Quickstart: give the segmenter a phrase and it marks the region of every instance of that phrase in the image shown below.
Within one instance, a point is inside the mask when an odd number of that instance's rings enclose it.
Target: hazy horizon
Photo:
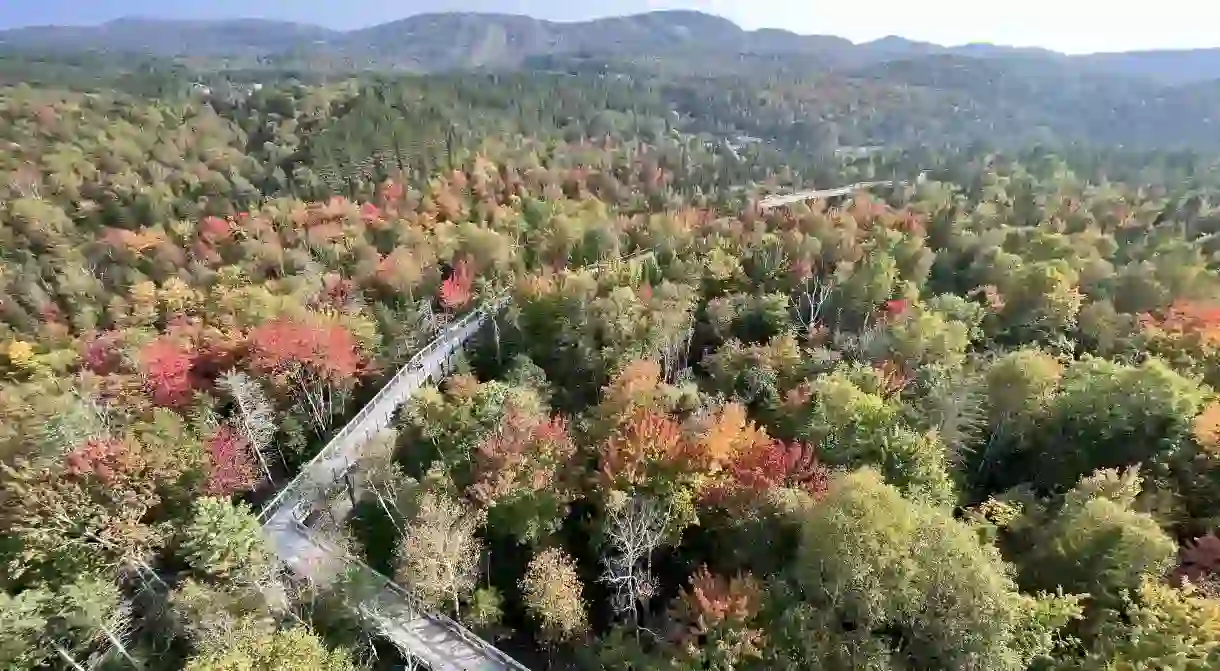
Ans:
[[[1220,47],[1220,6],[1184,0],[1163,0],[1153,13],[1141,5],[1120,6],[1095,0],[1032,0],[1007,10],[967,0],[925,0],[921,3],[874,0],[863,15],[853,3],[814,7],[808,0],[591,0],[583,4],[556,0],[409,0],[405,3],[382,0],[316,0],[306,3],[283,0],[213,0],[192,6],[175,6],[162,0],[112,0],[102,3],[79,0],[42,0],[36,3],[0,3],[0,29],[37,25],[93,25],[128,16],[170,19],[217,19],[262,18],[310,23],[343,31],[396,20],[420,13],[454,11],[511,13],[558,21],[575,21],[668,9],[693,9],[723,16],[747,29],[780,28],[803,34],[837,35],[859,43],[890,35],[947,45],[981,42],[1023,47],[1040,47],[1068,53]]]

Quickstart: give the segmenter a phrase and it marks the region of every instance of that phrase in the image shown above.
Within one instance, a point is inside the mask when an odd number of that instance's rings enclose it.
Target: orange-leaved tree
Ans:
[[[679,627],[673,636],[683,655],[694,662],[697,668],[733,669],[748,658],[760,656],[764,633],[754,622],[762,604],[763,591],[757,581],[747,573],[727,579],[712,573],[703,565],[695,573],[677,599],[671,613]]]
[[[451,311],[459,310],[469,304],[473,296],[472,290],[473,282],[473,276],[466,261],[464,259],[457,262],[454,266],[450,277],[442,282],[439,292],[440,301],[445,308]]]

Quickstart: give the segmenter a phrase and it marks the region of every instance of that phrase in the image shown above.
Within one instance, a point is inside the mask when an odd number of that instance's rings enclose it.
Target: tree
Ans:
[[[1004,302],[1000,318],[1004,329],[1020,343],[1041,339],[1053,341],[1070,333],[1075,326],[1084,298],[1078,287],[1079,274],[1063,259],[1020,264],[1014,271],[1004,277],[1000,288]]]
[[[1090,607],[1117,607],[1124,593],[1138,589],[1144,579],[1154,579],[1165,575],[1173,564],[1177,547],[1152,517],[1129,508],[1140,489],[1140,479],[1133,469],[1122,475],[1113,470],[1099,472],[1085,479],[1068,495],[1061,511],[1049,523],[1039,524],[1029,544],[1032,550],[1020,560],[1022,583],[1034,589],[1053,590],[1061,588],[1070,592],[1091,594]]]
[[[987,370],[988,395],[992,414],[991,422],[993,433],[1020,437],[1035,427],[1048,408],[1058,389],[1063,373],[1063,366],[1054,358],[1037,350],[1022,349],[1008,353],[995,360]]]
[[[760,657],[765,635],[756,618],[761,608],[762,588],[748,573],[727,579],[711,574],[704,565],[692,575],[687,586],[680,594],[672,611],[679,628],[676,639],[684,656],[690,659],[699,668],[731,670],[737,668],[752,658]]]
[[[903,363],[908,370],[927,364],[941,364],[948,367],[955,367],[961,364],[971,340],[971,327],[968,323],[954,319],[952,315],[918,303],[886,321],[884,342],[886,353]]]
[[[422,493],[415,515],[407,523],[398,548],[398,577],[401,582],[411,585],[426,603],[437,607],[448,601],[454,613],[458,613],[461,599],[475,589],[483,546],[474,533],[482,521],[479,514],[441,493],[428,490]]]
[[[935,504],[950,504],[956,499],[956,487],[951,477],[948,451],[935,433],[920,433],[902,424],[901,407],[895,399],[887,399],[860,386],[868,386],[879,391],[883,382],[872,368],[855,368],[845,367],[812,382],[809,409],[801,409],[808,422],[798,433],[809,442],[820,445],[819,456],[829,465],[851,467],[871,465],[880,469],[891,483],[901,488],[912,497]]]
[[[275,413],[260,385],[243,372],[232,370],[218,379],[218,385],[228,392],[235,404],[234,425],[256,458],[268,482],[274,483],[269,463],[275,457],[286,470],[286,466],[282,453],[274,446],[273,441],[277,429]]]
[[[652,498],[614,496],[608,504],[603,532],[605,537],[602,559],[604,571],[600,579],[612,589],[611,606],[617,616],[626,618],[637,631],[641,625],[641,613],[656,592],[652,567],[652,553],[662,545],[670,531],[671,511],[660,502]]]
[[[1220,579],[1220,539],[1213,532],[1187,542],[1180,552],[1180,560],[1172,575],[1177,582],[1188,581],[1199,589],[1200,594],[1217,599]]]
[[[440,290],[440,301],[445,308],[452,311],[458,310],[466,306],[472,298],[472,290],[473,277],[465,260],[461,260],[454,266],[451,276],[442,283]]]
[[[249,335],[249,361],[253,369],[271,376],[276,386],[293,395],[318,432],[324,431],[343,409],[349,392],[364,364],[353,333],[339,324],[318,317],[308,321],[276,319],[254,328]]]
[[[1146,578],[1136,590],[1125,594],[1123,602],[1108,612],[1092,645],[1081,659],[1068,659],[1056,667],[1064,670],[1099,671],[1114,669],[1180,669],[1184,671],[1201,671],[1214,668],[1220,663],[1220,601],[1199,595],[1192,587],[1176,588]]]
[[[1062,378],[1061,389],[1046,420],[1030,438],[1032,443],[1018,460],[1005,465],[1009,482],[1033,480],[1040,487],[1066,487],[1097,469],[1131,466],[1138,463],[1167,465],[1183,461],[1193,450],[1192,421],[1203,407],[1204,393],[1198,380],[1182,376],[1158,360],[1152,359],[1138,366],[1130,366],[1099,359],[1086,358],[1069,367]]]
[[[167,336],[163,336],[155,339],[141,351],[140,358],[150,392],[155,403],[168,407],[182,407],[189,402],[198,383],[193,373],[194,359],[188,347]]]
[[[725,470],[723,479],[708,491],[707,498],[712,501],[748,506],[759,504],[769,492],[779,488],[796,489],[816,498],[824,494],[829,481],[829,471],[819,462],[815,450],[807,444],[797,442],[787,443],[777,440],[768,440],[753,445],[738,454]]]
[[[813,606],[831,613],[816,654],[825,658],[805,662],[820,668],[841,668],[842,653],[854,650],[879,662],[886,657],[900,655],[916,667],[1023,669],[1037,656],[1048,653],[1053,639],[1037,632],[1051,633],[1068,622],[1076,612],[1073,599],[1047,596],[1029,597],[1019,593],[996,549],[980,545],[972,529],[941,508],[908,501],[874,471],[866,469],[834,478],[824,500],[802,512],[801,533],[794,576]],[[879,638],[878,632],[894,633]]]
[[[219,428],[206,442],[208,461],[207,477],[204,487],[205,493],[215,496],[230,496],[253,489],[259,481],[254,458],[245,437],[227,425]]]
[[[535,542],[556,530],[566,513],[571,494],[565,481],[568,464],[577,451],[562,417],[543,419],[526,415],[519,410],[508,409],[499,428],[479,443],[475,450],[473,469],[474,482],[468,489],[469,495],[479,504],[488,508],[488,527],[498,533],[508,533],[523,541]]]
[[[49,576],[85,570],[87,566],[99,572],[119,563],[142,563],[161,542],[165,529],[148,519],[151,511],[162,501],[157,487],[177,479],[177,473],[167,473],[155,462],[150,461],[137,446],[127,441],[109,439],[90,441],[69,453],[62,465],[42,466],[26,463],[15,466],[0,465],[6,476],[2,483],[6,505],[1,514],[5,526],[19,541],[22,551],[12,559],[9,569],[16,577],[30,571],[50,571]]]
[[[254,622],[244,620],[238,622],[222,646],[205,648],[186,662],[185,671],[242,671],[247,669],[272,668],[288,671],[355,671],[355,666],[345,651],[328,649],[318,636],[304,627],[295,627],[280,631],[270,630]]]
[[[114,581],[87,574],[83,574],[53,590],[37,588],[26,590],[16,596],[0,592],[0,663],[11,669],[28,669],[64,666],[79,669],[85,664],[95,664],[114,657],[123,658],[123,664],[139,666],[129,650],[129,636],[131,628],[131,610]]]
[[[267,584],[274,579],[275,558],[266,546],[263,531],[257,519],[245,504],[234,505],[223,499],[206,496],[195,503],[193,520],[182,531],[180,550],[184,559],[202,575],[224,583],[255,587]]]
[[[1220,382],[1220,308],[1210,304],[1179,300],[1160,312],[1151,314],[1146,313],[1140,316],[1141,338],[1146,349],[1170,362],[1180,369],[1190,371],[1203,376],[1212,386]]]
[[[532,559],[519,586],[528,612],[541,626],[543,637],[552,642],[564,642],[583,635],[587,632],[588,622],[582,594],[583,588],[574,562],[563,550],[556,548],[546,548]]]

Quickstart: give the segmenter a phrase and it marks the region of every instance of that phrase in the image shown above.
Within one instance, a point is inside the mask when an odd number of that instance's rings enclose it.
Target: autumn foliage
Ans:
[[[321,322],[315,323],[282,318],[270,321],[253,329],[249,335],[249,362],[255,370],[273,375],[293,375],[302,367],[323,378],[333,382],[349,381],[361,372],[364,363],[353,335],[339,324]]]
[[[817,459],[815,450],[806,444],[798,442],[787,443],[775,440],[761,449],[744,454],[729,467],[729,475],[735,486],[751,491],[759,492],[777,487],[796,488],[811,494],[822,494],[826,489],[829,478],[828,471]]]
[[[465,260],[460,260],[454,266],[451,276],[443,282],[440,288],[440,301],[447,310],[458,310],[468,305],[472,298],[473,277]]]
[[[83,341],[80,348],[82,363],[86,369],[98,375],[107,375],[117,371],[121,363],[120,353],[118,349],[120,334],[113,332],[99,333]]]
[[[128,443],[115,440],[90,440],[79,448],[69,453],[65,459],[65,474],[74,479],[93,478],[104,484],[115,484],[118,480],[134,477],[146,470],[147,464],[143,456]]]
[[[229,426],[222,426],[206,442],[208,467],[204,491],[207,495],[218,496],[229,496],[251,490],[259,481],[255,460],[247,441]]]
[[[182,407],[189,403],[198,383],[193,371],[195,364],[195,357],[187,345],[176,339],[166,336],[160,336],[147,345],[140,353],[140,360],[148,388],[154,402],[159,405],[173,408]]]
[[[1214,386],[1220,383],[1220,304],[1206,304],[1188,301],[1178,301],[1165,310],[1158,313],[1140,315],[1140,323],[1144,344],[1148,351],[1178,366],[1189,369],[1201,375]]]
[[[1206,451],[1214,455],[1220,455],[1220,403],[1212,403],[1204,407],[1203,411],[1192,420],[1192,433],[1197,443]]]
[[[751,625],[762,605],[762,590],[757,581],[748,573],[727,579],[711,573],[706,566],[701,566],[695,573],[679,596],[674,612],[675,620],[682,625],[676,636],[679,642],[690,647],[689,653],[703,656],[719,653],[733,660],[759,655],[764,633]],[[714,648],[716,653],[711,652],[706,648]]]
[[[495,432],[484,439],[475,449],[475,482],[469,488],[470,496],[482,505],[493,505],[498,501],[519,493],[538,492],[560,486],[557,480],[562,468],[575,453],[575,446],[568,432],[566,421],[561,417],[539,420],[514,409],[510,409]]]
[[[881,386],[882,395],[886,397],[894,396],[901,393],[910,382],[910,375],[906,372],[902,363],[888,358],[873,367],[877,371]]]
[[[1178,301],[1159,314],[1145,314],[1141,316],[1141,323],[1145,328],[1161,336],[1172,339],[1189,339],[1201,346],[1212,347],[1220,344],[1220,305],[1210,305],[1187,301]]]
[[[646,484],[661,471],[683,467],[684,459],[692,454],[692,447],[684,435],[679,424],[668,416],[648,408],[638,408],[622,423],[606,442],[602,451],[599,468],[603,480],[613,488],[621,488]]]
[[[754,450],[757,444],[770,441],[764,432],[747,418],[745,408],[739,403],[727,403],[710,416],[705,429],[701,431],[697,441],[697,455],[703,467],[712,472],[718,472],[732,463],[742,454]]]
[[[1210,533],[1187,543],[1180,553],[1180,562],[1174,573],[1174,578],[1179,581],[1185,579],[1194,584],[1211,583],[1220,579],[1220,538],[1215,533]]]
[[[829,471],[817,459],[815,449],[804,443],[769,439],[765,442],[752,444],[752,449],[742,452],[726,469],[716,484],[708,489],[704,498],[710,503],[748,505],[758,502],[767,492],[777,488],[797,489],[815,497],[821,497],[826,491],[829,481]]]

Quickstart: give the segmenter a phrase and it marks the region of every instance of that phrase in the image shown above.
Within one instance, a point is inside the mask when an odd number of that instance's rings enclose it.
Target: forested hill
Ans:
[[[423,14],[346,33],[310,25],[251,19],[207,21],[181,21],[129,18],[89,27],[42,26],[0,31],[0,45],[18,49],[89,50],[231,60],[338,68],[380,68],[425,71],[477,67],[518,67],[531,57],[550,54],[657,55],[711,48],[722,54],[815,55],[830,67],[854,67],[891,60],[945,54],[973,57],[1030,60],[1076,71],[1136,76],[1172,84],[1220,79],[1220,49],[1185,50],[1068,56],[1051,51],[978,44],[947,47],[892,36],[858,45],[834,36],[802,35],[779,29],[747,31],[726,19],[694,11],[663,11],[582,22],[558,23],[518,15],[463,13]]]

